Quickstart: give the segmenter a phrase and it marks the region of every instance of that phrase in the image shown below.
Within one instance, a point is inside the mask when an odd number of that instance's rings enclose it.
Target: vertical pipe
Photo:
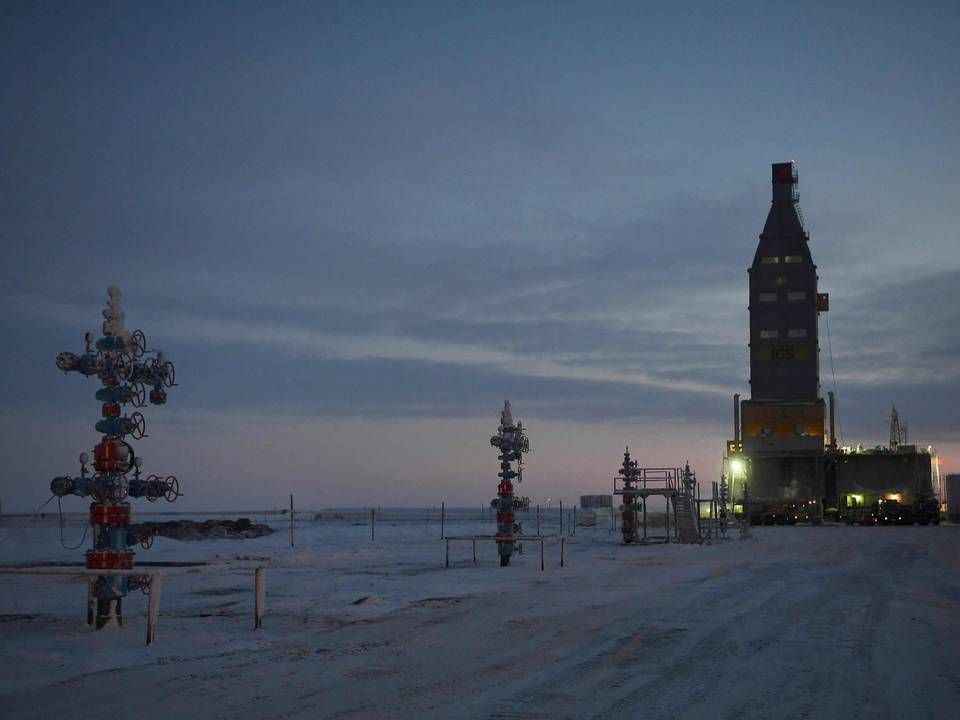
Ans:
[[[831,449],[836,449],[835,418],[835,398],[833,390],[828,392],[829,406],[829,423],[830,445]]]
[[[476,540],[475,536],[472,540],[473,560],[475,564],[477,560],[476,553]]]
[[[670,518],[671,496],[665,497],[666,513],[666,541],[668,545],[670,541]],[[673,498],[675,504],[675,494]]]
[[[265,569],[262,567],[257,567],[255,573],[255,629],[262,629],[262,620],[265,609]]]
[[[544,541],[542,537],[540,540],[540,550],[541,572],[545,571],[544,570]]]
[[[449,555],[449,551],[450,543],[449,539],[445,539],[445,567],[449,568],[450,564]]]
[[[160,596],[161,590],[161,576],[158,574],[151,574],[149,582],[146,645],[150,645],[155,640],[156,634],[156,628],[158,621]]]
[[[293,494],[290,494],[290,541],[291,547],[295,547],[294,512],[294,503]]]
[[[741,441],[740,436],[740,394],[736,393],[734,396],[734,437],[735,449],[739,450],[739,446]]]
[[[575,535],[576,533],[576,512],[577,506],[575,505],[572,512],[573,512],[572,534]]]
[[[565,538],[561,537],[560,560],[560,566],[564,568],[564,562]]]
[[[539,503],[536,507],[536,516],[537,536],[539,537],[541,532],[540,529],[540,507]]]
[[[441,538],[445,537],[444,529],[445,521],[445,500],[441,504],[441,521],[440,526],[441,534]]]
[[[373,541],[375,538],[375,509],[371,509],[371,540]]]
[[[643,518],[643,538],[645,542],[647,539],[647,498],[645,495],[642,500]]]

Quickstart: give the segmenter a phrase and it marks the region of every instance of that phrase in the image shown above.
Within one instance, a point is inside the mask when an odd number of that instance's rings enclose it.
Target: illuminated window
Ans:
[[[800,301],[805,300],[807,296],[805,291],[792,291],[787,293],[787,297],[788,301]]]
[[[764,302],[775,302],[778,298],[778,294],[774,292],[759,292],[758,297],[759,301]]]
[[[761,264],[779,264],[779,256],[766,256],[761,258]]]
[[[807,330],[802,328],[798,329],[790,329],[788,332],[788,338],[803,338],[807,336]]]
[[[803,261],[803,257],[800,255],[788,255],[784,257],[784,263],[799,263]]]
[[[761,339],[771,339],[778,338],[779,334],[778,330],[761,330],[760,335]]]

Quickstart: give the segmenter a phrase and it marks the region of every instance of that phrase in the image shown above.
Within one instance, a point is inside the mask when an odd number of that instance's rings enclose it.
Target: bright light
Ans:
[[[889,493],[884,496],[886,500],[891,500],[900,502],[903,496],[899,493]]]
[[[735,476],[742,474],[744,472],[745,468],[743,461],[738,459],[733,459],[730,463],[731,473]]]

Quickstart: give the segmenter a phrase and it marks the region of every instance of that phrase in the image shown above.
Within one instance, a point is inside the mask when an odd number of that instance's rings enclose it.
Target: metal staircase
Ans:
[[[695,501],[689,493],[678,493],[673,499],[676,519],[677,535],[679,542],[687,544],[700,544],[702,540],[699,528]]]

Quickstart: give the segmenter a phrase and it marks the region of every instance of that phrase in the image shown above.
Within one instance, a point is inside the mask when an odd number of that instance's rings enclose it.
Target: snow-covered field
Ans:
[[[547,543],[547,570],[541,574],[535,545],[501,570],[491,542],[481,543],[474,565],[469,542],[452,544],[450,569],[445,569],[438,524],[380,522],[373,542],[368,527],[347,522],[301,522],[294,550],[279,518],[280,532],[257,540],[180,542],[160,538],[139,560],[206,560],[204,568],[166,568],[157,643],[144,647],[145,598],[136,592],[125,602],[126,628],[94,632],[85,626],[85,587],[74,578],[0,574],[0,717],[5,718],[432,718],[953,718],[960,712],[960,527],[755,527],[753,538],[706,546],[621,547],[607,529],[579,529],[567,544],[567,566],[559,569],[559,547]],[[61,550],[56,521],[0,520],[0,563],[80,560],[83,550]],[[253,630],[253,571],[266,565],[269,608],[262,631]],[[491,525],[461,520],[447,524],[447,534],[490,533]],[[68,525],[67,542],[79,539],[81,526]]]

